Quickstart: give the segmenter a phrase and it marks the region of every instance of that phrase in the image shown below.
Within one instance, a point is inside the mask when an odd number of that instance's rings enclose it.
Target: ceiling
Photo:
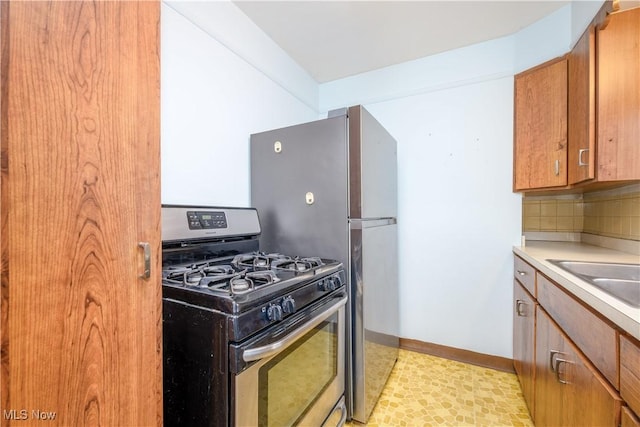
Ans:
[[[564,6],[570,2],[561,0],[531,1],[516,0],[488,1],[433,0],[413,1],[325,1],[300,1],[241,0],[233,2],[319,83],[330,81],[512,34]]]

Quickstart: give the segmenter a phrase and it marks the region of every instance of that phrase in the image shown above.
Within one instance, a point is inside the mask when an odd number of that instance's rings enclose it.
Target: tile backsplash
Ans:
[[[574,195],[543,196],[523,197],[523,232],[562,232],[585,233],[614,238],[633,240],[640,240],[640,183],[610,190]]]

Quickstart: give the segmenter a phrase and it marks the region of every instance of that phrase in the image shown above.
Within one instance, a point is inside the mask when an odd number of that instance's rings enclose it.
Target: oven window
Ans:
[[[259,426],[286,426],[295,425],[337,376],[338,368],[338,318],[336,313],[330,318],[316,327],[262,367],[259,373],[259,409]]]

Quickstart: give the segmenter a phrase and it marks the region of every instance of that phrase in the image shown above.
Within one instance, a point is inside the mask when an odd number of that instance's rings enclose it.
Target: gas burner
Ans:
[[[251,279],[255,284],[256,288],[257,287],[270,284],[280,281],[275,272],[271,270],[264,270],[266,271],[261,271],[247,272],[245,275],[246,277]]]
[[[226,274],[219,274],[209,275],[201,279],[199,283],[195,284],[197,286],[201,288],[208,288],[213,290],[217,290],[221,291],[228,292],[229,288],[229,284],[238,279],[243,277],[245,271],[239,272],[232,269]]]
[[[275,260],[290,259],[289,257],[276,253],[267,254],[260,252],[255,252],[253,253],[236,255],[232,261],[232,265],[238,268],[259,271],[269,270]]]
[[[204,277],[204,273],[198,270],[194,271],[188,272],[184,272],[183,277],[183,282],[184,284],[193,285],[198,285],[198,284]]]
[[[230,288],[232,294],[236,294],[248,292],[254,288],[254,282],[249,278],[241,276],[237,276],[232,278],[229,280]]]
[[[272,263],[272,268],[277,269],[298,272],[304,272],[320,266],[324,265],[323,261],[317,257],[311,257],[307,258],[292,258],[274,260]]]

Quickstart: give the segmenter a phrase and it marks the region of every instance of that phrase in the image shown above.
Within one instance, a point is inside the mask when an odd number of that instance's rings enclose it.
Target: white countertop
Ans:
[[[640,340],[640,309],[631,306],[617,299],[578,277],[571,274],[547,261],[548,259],[582,261],[626,263],[640,264],[640,256],[582,243],[570,242],[528,241],[525,247],[514,246],[513,251],[520,257],[605,317],[632,336]]]

